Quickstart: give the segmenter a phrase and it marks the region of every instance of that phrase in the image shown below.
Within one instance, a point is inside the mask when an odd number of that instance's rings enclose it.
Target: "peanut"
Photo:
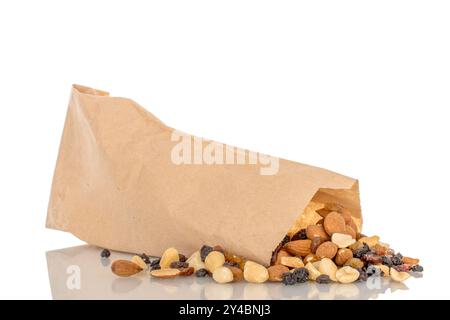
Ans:
[[[316,280],[318,276],[322,275],[321,274],[313,264],[309,262],[309,263],[306,264],[305,268],[308,270],[309,274],[309,279],[314,281]]]
[[[234,278],[232,271],[228,268],[223,266],[220,266],[216,268],[212,274],[213,279],[217,282],[220,283],[225,283],[232,282]]]
[[[206,267],[204,263],[201,259],[201,256],[200,251],[196,251],[188,258],[186,262],[188,263],[189,267],[193,267],[194,269],[194,271],[196,271],[200,269],[206,269]]]
[[[336,281],[337,281],[336,274],[336,272],[338,269],[334,262],[331,259],[327,258],[323,258],[320,262],[318,269],[318,270],[321,274],[325,274],[329,276],[331,280]]]
[[[251,261],[247,261],[244,266],[244,279],[249,282],[256,283],[262,283],[268,280],[269,276],[268,270],[263,266],[255,262]]]
[[[179,255],[178,251],[174,248],[168,248],[163,254],[160,261],[160,265],[161,269],[171,268],[170,267],[171,263],[174,262],[179,261]]]
[[[338,233],[334,233],[332,236],[332,242],[336,244],[339,248],[346,248],[356,242],[356,240],[352,238],[353,237],[347,234]]]
[[[399,272],[394,268],[391,267],[390,270],[390,275],[392,279],[393,280],[397,282],[402,282],[409,278],[411,276],[406,272]]]
[[[218,251],[212,251],[206,256],[205,261],[205,263],[206,269],[212,273],[218,268],[222,266],[225,262],[225,258],[224,254]]]
[[[144,270],[147,269],[147,265],[140,256],[135,255],[135,256],[132,257],[131,261],[138,265],[138,266]]]
[[[281,264],[288,267],[293,268],[299,268],[304,267],[303,261],[298,257],[282,257],[281,260]]]

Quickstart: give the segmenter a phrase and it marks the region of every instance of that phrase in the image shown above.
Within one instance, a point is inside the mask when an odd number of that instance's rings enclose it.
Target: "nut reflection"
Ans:
[[[220,284],[213,282],[206,284],[204,290],[204,297],[208,300],[228,300],[232,298],[233,296],[234,288],[232,284]]]

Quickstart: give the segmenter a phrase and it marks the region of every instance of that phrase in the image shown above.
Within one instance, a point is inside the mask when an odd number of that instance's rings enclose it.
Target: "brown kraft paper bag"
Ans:
[[[109,96],[107,92],[77,85],[73,85],[53,180],[46,223],[47,227],[69,232],[89,244],[120,251],[158,256],[168,247],[175,247],[184,254],[190,254],[204,244],[219,245],[236,254],[266,265],[270,262],[272,252],[288,231],[293,232],[320,219],[314,210],[326,202],[336,202],[349,210],[360,232],[362,221],[357,180],[316,167],[259,154],[191,136],[177,131],[167,126],[149,112],[130,99]]]

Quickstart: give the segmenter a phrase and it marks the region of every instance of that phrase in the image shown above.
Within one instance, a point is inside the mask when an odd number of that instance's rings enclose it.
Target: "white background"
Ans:
[[[44,252],[82,243],[73,236],[44,228],[50,188],[71,85],[77,83],[109,91],[112,95],[131,97],[169,125],[190,133],[234,145],[330,169],[360,179],[365,234],[377,234],[404,254],[421,258],[426,271],[424,277],[408,290],[385,295],[384,298],[448,298],[449,233],[450,229],[448,182],[450,178],[449,162],[450,52],[450,3],[446,1],[168,1],[18,1],[0,1],[0,215],[0,275],[0,298],[51,298]]]

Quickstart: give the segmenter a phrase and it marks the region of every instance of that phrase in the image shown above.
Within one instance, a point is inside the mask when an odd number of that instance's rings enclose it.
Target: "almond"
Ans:
[[[326,258],[333,259],[337,253],[338,247],[337,245],[330,241],[327,241],[323,243],[317,248],[316,255],[320,258]]]
[[[144,261],[140,256],[135,255],[135,256],[132,257],[131,261],[138,265],[140,267],[144,270],[147,269],[147,265]]]
[[[179,255],[178,251],[174,248],[170,248],[166,249],[162,256],[160,260],[160,265],[161,269],[166,269],[170,268],[171,263],[174,262],[179,261]]]
[[[170,268],[166,268],[164,269],[152,270],[150,273],[151,276],[158,278],[165,279],[169,278],[173,278],[179,275],[180,273],[181,272],[177,269]]]
[[[349,211],[344,210],[341,214],[344,219],[346,224],[347,224],[351,223],[352,219],[352,217]]]
[[[291,254],[297,256],[304,257],[310,253],[311,253],[311,240],[297,240],[289,242],[285,245],[285,249]]]
[[[117,275],[122,277],[126,277],[131,276],[138,273],[143,270],[140,266],[135,263],[131,261],[125,260],[117,260],[112,263],[111,268],[112,272]]]
[[[325,231],[324,227],[321,225],[311,225],[306,228],[306,234],[308,238],[308,239],[312,240],[313,238],[317,236],[324,240],[324,241],[329,240],[329,236],[328,235]]]
[[[217,282],[220,283],[228,283],[233,281],[233,275],[232,271],[228,268],[223,266],[219,266],[221,267],[216,268],[212,274],[213,279]]]
[[[311,245],[310,247],[311,253],[316,253],[317,249],[324,241],[322,238],[318,237],[314,237],[311,241]]]
[[[244,266],[244,279],[249,282],[254,283],[262,283],[268,280],[269,276],[268,270],[263,266],[255,262],[251,261],[247,261]]]
[[[225,266],[229,269],[230,269],[233,274],[233,281],[236,282],[241,281],[243,278],[243,272],[240,268],[231,266]]]
[[[275,265],[281,265],[281,259],[284,257],[288,257],[292,256],[284,249],[282,249],[278,252],[277,257],[275,263]]]
[[[180,274],[178,275],[183,276],[189,276],[193,274],[194,272],[194,268],[192,267],[186,267],[188,268],[184,268],[180,269]]]
[[[282,275],[287,272],[289,272],[289,268],[283,265],[275,265],[268,268],[269,277],[269,281],[276,282],[281,282],[282,280]]]
[[[353,219],[353,218],[350,220],[351,221],[345,224],[349,227],[351,227],[355,232],[357,236],[358,234],[358,228],[356,224]]]
[[[225,262],[225,258],[224,254],[218,251],[212,251],[206,256],[205,261],[205,263],[206,269],[212,273],[213,273],[215,269],[222,266]]]
[[[349,259],[353,258],[353,253],[350,249],[346,248],[342,248],[344,249],[339,249],[336,255],[335,259],[335,263],[340,266],[344,265]]]
[[[420,260],[418,259],[407,257],[404,256],[402,259],[403,263],[406,264],[415,265],[419,264]]]
[[[281,260],[281,264],[288,267],[293,268],[299,268],[304,267],[304,265],[302,259],[298,257],[282,257]]]
[[[345,221],[341,214],[337,212],[333,211],[334,212],[331,212],[325,217],[324,224],[325,231],[331,236],[335,233],[344,233],[346,229],[346,226]]]

